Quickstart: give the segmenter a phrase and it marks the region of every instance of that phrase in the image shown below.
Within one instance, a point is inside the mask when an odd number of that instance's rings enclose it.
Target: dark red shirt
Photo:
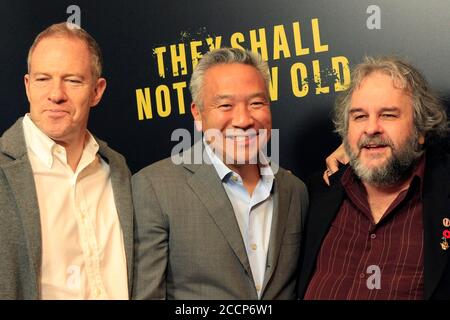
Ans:
[[[352,300],[361,299],[423,299],[423,256],[424,252],[422,215],[423,207],[421,198],[425,161],[423,156],[414,169],[412,181],[408,189],[401,192],[389,207],[379,222],[374,224],[367,198],[367,193],[363,185],[349,167],[341,179],[346,195],[342,204],[323,242],[317,258],[316,268],[305,295],[305,300],[316,299],[348,299]]]

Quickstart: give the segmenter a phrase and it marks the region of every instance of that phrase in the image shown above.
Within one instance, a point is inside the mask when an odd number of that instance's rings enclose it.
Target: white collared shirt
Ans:
[[[40,299],[128,299],[127,266],[122,232],[114,200],[109,165],[97,154],[99,147],[90,132],[77,168],[74,173],[67,162],[66,149],[57,144],[38,128],[27,114],[23,121],[24,134],[35,182],[40,214],[42,245],[42,258],[40,280]]]
[[[224,164],[222,160],[217,157],[205,141],[203,141],[207,154],[220,178],[233,208],[245,246],[251,269],[256,290],[260,299],[265,274],[273,211],[273,198],[272,191],[274,176],[272,169],[269,165],[259,167],[261,177],[251,196],[249,194],[244,185],[241,177]]]

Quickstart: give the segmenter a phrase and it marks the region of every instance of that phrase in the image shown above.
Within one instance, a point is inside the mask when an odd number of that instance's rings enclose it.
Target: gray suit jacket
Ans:
[[[22,124],[22,117],[13,126],[6,131],[0,139],[0,299],[39,299],[39,281],[41,262],[41,239],[40,214],[34,180],[31,165],[28,158]],[[133,207],[131,195],[130,173],[123,156],[107,147],[106,143],[96,139],[100,146],[99,153],[110,165],[114,197],[123,233],[127,263],[129,287],[131,290],[133,265]]]
[[[133,176],[133,196],[135,207],[135,264],[133,294],[133,299],[257,299],[258,297],[245,247],[233,209],[217,173],[212,165],[203,164],[175,165],[168,158],[145,168]],[[281,168],[275,176],[274,191],[274,207],[266,270],[261,299],[295,299],[299,249],[302,229],[302,216],[306,213],[308,205],[308,197],[305,185],[291,173]]]

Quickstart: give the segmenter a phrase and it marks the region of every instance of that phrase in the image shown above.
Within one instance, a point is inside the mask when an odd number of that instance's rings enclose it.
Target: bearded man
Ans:
[[[310,208],[301,258],[301,271],[299,285],[299,296],[305,299],[403,299],[450,299],[450,269],[448,243],[450,236],[450,162],[442,147],[442,138],[446,135],[448,127],[445,109],[430,89],[425,79],[412,65],[398,58],[381,57],[377,58],[367,58],[353,70],[351,86],[337,100],[334,118],[336,130],[342,137],[345,151],[349,159],[349,165],[330,176],[330,188],[319,179],[310,185]]]

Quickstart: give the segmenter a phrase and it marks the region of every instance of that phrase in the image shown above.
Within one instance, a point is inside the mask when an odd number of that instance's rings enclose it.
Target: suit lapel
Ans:
[[[450,169],[448,165],[448,161],[445,157],[440,158],[436,155],[432,155],[426,157],[426,168],[423,189],[423,213],[424,235],[424,299],[430,299],[433,293],[437,287],[448,262],[449,250],[445,251],[441,248],[440,243],[443,231],[446,229],[443,224],[443,218],[450,218],[450,203],[449,199],[450,195],[449,185],[450,177]]]
[[[188,179],[188,183],[194,192],[206,208],[208,212],[213,219],[241,263],[247,273],[253,281],[253,277],[245,247],[239,227],[231,204],[219,178],[213,166],[206,164],[201,165],[183,165],[189,170],[195,173]]]
[[[263,296],[266,287],[272,276],[277,264],[282,244],[286,221],[288,216],[291,196],[291,189],[284,184],[279,182],[283,180],[281,174],[277,174],[276,179],[274,180],[273,203],[273,211],[269,245],[267,256],[267,268],[264,277],[264,281],[261,294]]]
[[[107,146],[104,142],[96,138],[100,146],[99,152],[105,157],[110,166],[111,183],[113,189],[114,199],[123,236],[127,265],[128,287],[131,295],[133,269],[133,206],[131,192],[130,176],[128,170],[123,162],[116,155],[112,155]]]
[[[29,285],[36,289],[36,298],[38,294],[38,284],[37,280],[40,275],[41,259],[41,229],[39,208],[32,169],[27,156],[24,135],[23,137],[22,117],[9,130],[5,132],[2,138],[3,142],[1,146],[2,152],[16,160],[3,164],[2,168],[10,187],[19,211],[19,217],[23,225],[25,243],[28,253],[30,268],[34,274],[30,278],[35,282]]]

